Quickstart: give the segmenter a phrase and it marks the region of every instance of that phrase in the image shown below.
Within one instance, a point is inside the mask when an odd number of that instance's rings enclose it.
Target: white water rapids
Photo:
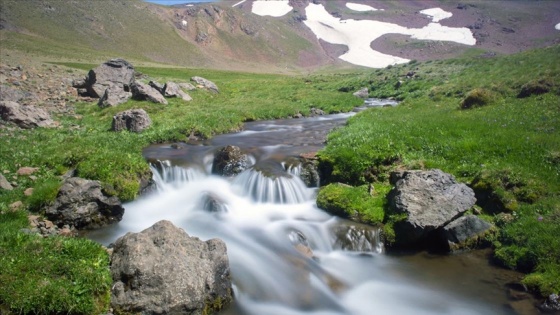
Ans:
[[[166,160],[154,163],[152,167],[158,190],[125,205],[125,215],[120,223],[108,229],[94,233],[91,237],[107,245],[126,232],[138,232],[163,219],[171,221],[191,235],[202,239],[219,238],[226,241],[235,295],[235,305],[221,313],[229,315],[292,315],[315,314],[358,315],[387,314],[508,314],[500,307],[463,297],[426,282],[415,281],[409,274],[422,271],[397,258],[385,255],[378,229],[336,218],[316,207],[315,200],[317,188],[307,188],[299,177],[287,174],[273,178],[265,176],[260,172],[250,169],[231,179],[209,174],[214,150],[203,146],[192,146],[193,154],[179,166]],[[266,150],[254,155],[253,164],[277,155],[275,148],[287,148],[266,144]],[[246,131],[241,134],[256,136],[260,140],[269,129],[259,131]],[[293,119],[291,123],[305,124],[304,119]],[[306,132],[301,126],[296,128],[298,133]],[[313,119],[328,121],[327,116]],[[235,143],[231,135],[226,138]],[[287,127],[283,121],[281,129]],[[217,144],[224,140],[215,139]]]

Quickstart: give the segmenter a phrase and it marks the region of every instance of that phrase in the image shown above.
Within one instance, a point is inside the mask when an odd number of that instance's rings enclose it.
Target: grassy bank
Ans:
[[[527,285],[544,295],[560,291],[560,239],[560,176],[560,46],[506,57],[461,59],[423,63],[412,63],[376,71],[359,78],[345,77],[342,88],[350,89],[367,85],[375,97],[394,97],[404,101],[397,107],[371,110],[358,114],[349,121],[347,126],[330,134],[327,147],[320,153],[323,169],[327,170],[328,182],[340,182],[357,186],[371,183],[388,185],[389,172],[397,168],[420,169],[438,168],[455,175],[459,180],[468,184],[475,190],[484,217],[501,227],[499,234],[492,239],[496,260],[505,266],[530,273],[524,280]],[[525,97],[522,92],[532,87],[536,94]],[[546,84],[549,91],[545,92],[533,87]],[[386,215],[385,220],[389,228],[393,219]],[[378,194],[377,198],[385,198],[385,194]]]

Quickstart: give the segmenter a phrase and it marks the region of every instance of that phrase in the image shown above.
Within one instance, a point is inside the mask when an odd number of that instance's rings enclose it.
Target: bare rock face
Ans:
[[[428,171],[412,171],[396,172],[391,174],[391,182],[394,186],[388,197],[390,206],[394,212],[407,214],[406,220],[395,223],[395,231],[397,235],[397,241],[403,245],[409,245],[423,241],[427,238],[429,233],[448,224],[459,217],[474,205],[476,200],[473,190],[464,184],[457,183],[453,176],[440,170],[430,170]]]
[[[139,82],[135,82],[131,87],[132,97],[137,100],[146,100],[154,103],[167,104],[168,103],[164,96],[156,89],[146,84]]]
[[[234,176],[242,172],[247,169],[250,165],[249,159],[247,155],[243,153],[239,147],[229,145],[219,150],[215,156],[212,167],[212,173],[228,177]]]
[[[216,93],[219,93],[219,90],[216,84],[204,78],[196,76],[195,76],[191,78],[191,80],[207,89]]]
[[[124,209],[121,204],[120,200],[114,196],[109,196],[105,191],[99,181],[93,181],[77,177],[73,177],[64,181],[59,191],[53,206],[47,209],[45,213],[48,219],[60,227],[66,225],[74,227],[78,229],[94,229],[115,223],[121,220],[124,213]]]
[[[140,233],[128,233],[116,241],[112,257],[111,269],[114,285],[112,289],[111,304],[116,313],[153,314],[187,314],[192,315],[213,314],[229,304],[232,300],[232,291],[229,264],[225,243],[218,239],[212,239],[204,242],[195,237],[191,237],[183,230],[176,227],[169,221],[160,221]]]
[[[104,92],[102,97],[99,99],[98,106],[102,108],[107,107],[113,107],[126,102],[132,97],[132,93],[124,90],[120,87],[116,85],[113,85],[108,88]]]
[[[105,92],[105,90],[114,85],[125,91],[130,91],[130,87],[134,81],[134,67],[124,59],[112,59],[89,71],[85,81],[74,82],[74,87],[79,88],[83,87],[87,89],[88,93],[91,97],[98,98],[102,97]]]
[[[125,111],[119,113],[113,117],[112,126],[112,131],[118,131],[127,130],[133,132],[140,132],[147,128],[151,125],[151,120],[146,112],[142,109],[133,109]]]
[[[38,127],[50,127],[55,126],[55,122],[51,118],[49,114],[44,109],[33,106],[24,106],[12,101],[0,101],[0,117],[4,120],[13,123],[22,128],[27,129]]]

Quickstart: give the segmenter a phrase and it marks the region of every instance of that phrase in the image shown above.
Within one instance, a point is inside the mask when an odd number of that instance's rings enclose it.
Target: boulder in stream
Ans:
[[[116,241],[113,251],[111,266],[111,272],[114,283],[111,296],[111,305],[117,313],[152,314],[213,314],[228,305],[232,300],[232,288],[228,258],[225,243],[218,239],[202,241],[195,237],[191,237],[183,230],[164,220],[159,222],[139,233],[128,233]]]
[[[212,173],[223,176],[228,177],[234,176],[242,172],[247,169],[250,165],[250,160],[248,156],[242,152],[240,148],[236,146],[229,145],[220,149],[215,155],[212,167]]]
[[[449,250],[453,251],[465,248],[475,247],[483,236],[494,226],[474,215],[465,215],[443,227],[442,234],[443,240],[445,244],[444,246],[448,246]]]

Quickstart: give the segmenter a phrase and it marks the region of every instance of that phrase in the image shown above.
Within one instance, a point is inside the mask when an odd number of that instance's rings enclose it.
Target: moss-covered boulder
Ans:
[[[354,187],[339,183],[334,183],[321,188],[317,198],[317,206],[331,214],[358,222],[370,224],[379,224],[383,222],[384,214],[385,196],[381,193],[370,194],[370,191],[375,189],[369,189],[367,185]]]

